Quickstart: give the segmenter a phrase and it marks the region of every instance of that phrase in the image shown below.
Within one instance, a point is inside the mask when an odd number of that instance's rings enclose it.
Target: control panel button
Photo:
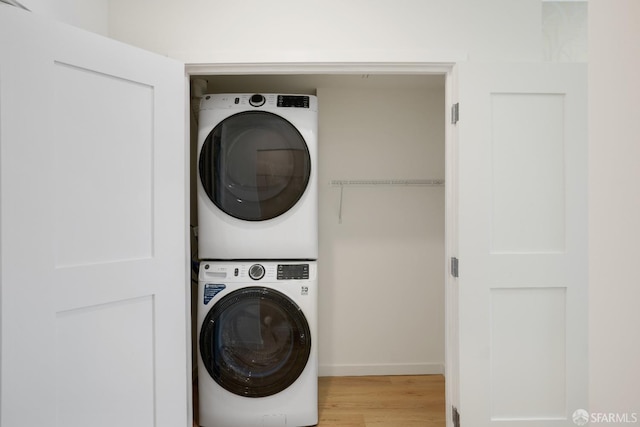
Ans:
[[[250,267],[249,272],[249,277],[254,280],[259,280],[263,278],[265,274],[265,269],[262,265],[258,264],[255,264]]]
[[[261,106],[265,104],[266,100],[264,96],[259,94],[255,94],[250,97],[250,98],[249,102],[251,106],[257,107]]]

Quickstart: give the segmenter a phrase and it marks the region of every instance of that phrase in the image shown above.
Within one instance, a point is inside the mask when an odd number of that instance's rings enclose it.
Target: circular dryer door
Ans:
[[[258,287],[250,287],[231,292],[216,303],[206,316],[200,334],[200,353],[206,369],[213,379],[223,388],[237,395],[248,397],[264,397],[278,393],[293,384],[303,371],[309,358],[311,349],[311,339],[309,325],[299,307],[285,295],[275,290]]]
[[[250,221],[260,221],[274,218],[286,212],[294,206],[302,196],[307,186],[311,171],[311,163],[308,148],[300,132],[289,122],[276,114],[260,111],[249,111],[233,115],[219,123],[206,138],[202,147],[199,160],[199,175],[205,191],[212,202],[225,213],[239,219]]]

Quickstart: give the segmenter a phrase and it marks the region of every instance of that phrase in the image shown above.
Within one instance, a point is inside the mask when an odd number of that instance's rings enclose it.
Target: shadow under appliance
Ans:
[[[197,313],[199,409],[199,422],[202,427],[222,427],[307,426],[316,425],[318,421],[317,328],[317,262],[271,261],[249,261],[243,262],[221,261],[201,262],[199,271]]]

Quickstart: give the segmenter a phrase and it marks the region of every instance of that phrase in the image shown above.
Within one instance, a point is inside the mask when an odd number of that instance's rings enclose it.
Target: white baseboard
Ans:
[[[397,375],[425,375],[444,374],[444,363],[421,363],[419,364],[369,364],[365,365],[359,364],[345,364],[325,365],[319,364],[318,371],[319,376],[354,376]]]

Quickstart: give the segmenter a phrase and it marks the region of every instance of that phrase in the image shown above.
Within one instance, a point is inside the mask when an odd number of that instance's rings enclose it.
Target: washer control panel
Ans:
[[[199,280],[204,281],[212,281],[217,280],[221,283],[247,283],[256,281],[267,282],[302,280],[307,281],[316,279],[316,275],[317,265],[315,261],[304,261],[300,262],[292,261],[277,262],[269,261],[249,261],[245,262],[221,261],[205,261],[200,264]]]

